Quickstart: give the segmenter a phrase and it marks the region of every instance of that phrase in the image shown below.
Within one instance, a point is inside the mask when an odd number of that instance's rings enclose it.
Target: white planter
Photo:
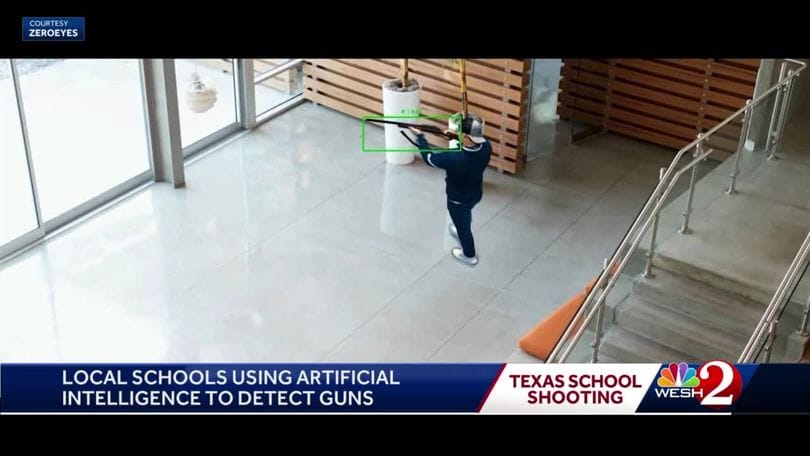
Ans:
[[[386,166],[385,171],[382,204],[380,215],[380,231],[388,236],[409,241],[423,234],[418,232],[414,233],[409,224],[407,214],[413,207],[408,204],[412,197],[413,191],[413,180],[408,169],[398,166]],[[392,155],[407,155],[413,157],[413,154],[401,153],[388,153]],[[424,229],[420,226],[419,230]]]
[[[421,85],[411,78],[412,87],[410,91],[404,91],[396,89],[398,79],[384,81],[382,85],[384,116],[411,115],[418,115],[420,107]],[[401,129],[394,125],[385,125],[385,149],[414,149],[413,145],[400,133]],[[416,154],[404,151],[399,152],[386,152],[386,161],[391,164],[402,165],[412,163]],[[417,123],[418,118],[405,118],[400,121],[407,123]]]

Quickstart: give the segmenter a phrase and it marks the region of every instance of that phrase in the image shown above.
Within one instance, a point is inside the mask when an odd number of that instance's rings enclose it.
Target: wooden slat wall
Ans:
[[[493,154],[490,164],[500,170],[511,173],[517,173],[522,169],[527,119],[530,72],[530,60],[496,59],[476,59],[466,61],[469,110],[482,116],[486,120],[485,134],[492,142]],[[358,118],[365,115],[382,114],[382,81],[397,77],[399,70],[399,59],[321,59],[304,61],[304,94],[307,99]],[[436,59],[410,59],[409,64],[411,76],[417,79],[423,87],[421,97],[422,115],[449,114],[461,111],[461,100],[459,90],[459,75],[448,60]],[[443,127],[447,125],[434,122]]]
[[[603,127],[608,130],[678,149],[695,139],[697,133],[706,131],[744,105],[746,100],[752,97],[760,60],[750,59],[618,59],[612,60],[564,59],[561,75],[558,112],[561,117]],[[709,141],[710,146],[727,154],[736,151],[741,129],[740,121],[723,128]]]

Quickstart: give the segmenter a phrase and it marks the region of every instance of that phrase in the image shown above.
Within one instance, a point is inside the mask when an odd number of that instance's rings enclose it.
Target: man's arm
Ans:
[[[441,153],[434,153],[428,149],[434,149],[427,141],[423,134],[418,134],[416,143],[419,147],[421,156],[425,163],[432,167],[446,169],[444,170],[459,171],[464,165],[462,154],[449,152]]]

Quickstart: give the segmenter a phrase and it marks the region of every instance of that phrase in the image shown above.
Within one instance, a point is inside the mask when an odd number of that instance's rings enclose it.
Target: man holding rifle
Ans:
[[[458,139],[450,140],[449,149],[436,149],[429,144],[418,126],[408,127],[417,135],[416,142],[420,150],[423,161],[431,167],[441,168],[446,171],[446,184],[447,208],[453,223],[449,227],[450,234],[460,242],[461,248],[456,247],[451,250],[452,257],[469,266],[478,265],[478,259],[471,230],[471,215],[473,207],[482,199],[483,174],[490,160],[491,152],[491,145],[484,136],[484,120],[476,114],[468,114],[464,119],[454,115],[449,121],[449,129],[444,131],[445,136],[458,138],[459,128],[463,135],[463,146],[459,149]]]

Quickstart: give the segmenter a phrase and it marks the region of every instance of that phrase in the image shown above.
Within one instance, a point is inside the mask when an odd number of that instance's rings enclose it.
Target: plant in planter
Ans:
[[[401,82],[400,87],[407,87],[409,84],[409,64],[408,66],[409,59],[400,59],[400,78]]]
[[[460,79],[459,85],[460,87],[462,106],[462,113],[465,118],[468,113],[467,95],[466,74],[466,64],[465,59],[452,59],[451,61],[454,67],[458,70]]]
[[[413,116],[401,118],[402,122],[415,122],[420,111],[421,85],[414,79],[409,77],[408,59],[400,59],[400,73],[398,78],[386,80],[382,82],[383,98],[383,110],[385,116]],[[399,128],[393,125],[385,125],[385,147],[388,151],[385,156],[388,163],[401,165],[411,163],[414,159],[413,147],[399,132]]]

